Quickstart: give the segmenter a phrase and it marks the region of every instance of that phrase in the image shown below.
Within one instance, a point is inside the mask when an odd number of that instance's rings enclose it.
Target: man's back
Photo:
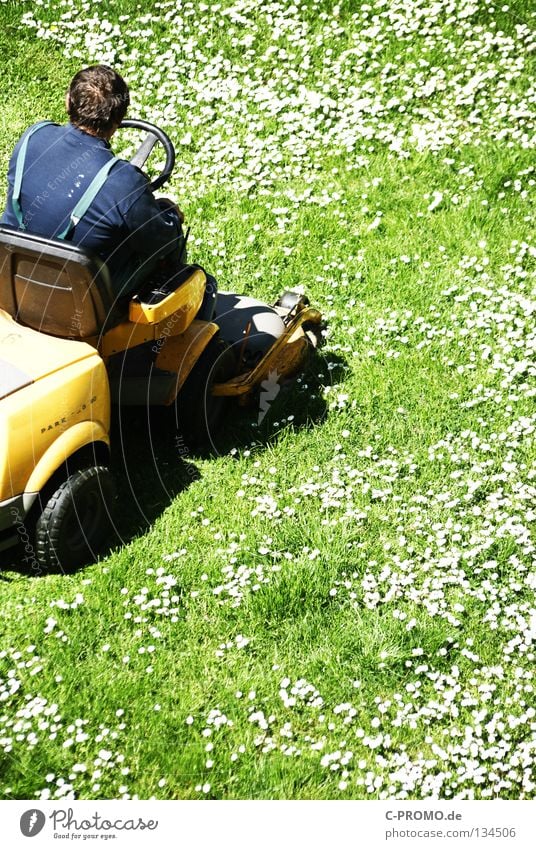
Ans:
[[[10,162],[8,178],[9,187],[7,204],[1,223],[16,227],[22,227],[29,232],[55,239],[67,230],[65,238],[100,255],[107,263],[118,291],[126,281],[126,292],[130,289],[125,269],[135,272],[144,262],[149,264],[178,246],[179,230],[177,217],[159,206],[151,193],[147,179],[139,170],[124,160],[116,160],[82,218],[69,230],[70,217],[76,205],[103,166],[114,158],[109,144],[105,139],[88,133],[71,124],[64,126],[48,124],[39,127],[28,139],[22,171],[18,216],[12,201],[17,163],[21,154],[21,146],[26,134],[17,143]]]

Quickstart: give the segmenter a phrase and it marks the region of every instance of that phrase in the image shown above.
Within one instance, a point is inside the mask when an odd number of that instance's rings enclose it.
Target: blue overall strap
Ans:
[[[67,226],[56,238],[60,240],[65,239],[68,234],[76,225],[85,214],[96,196],[104,184],[109,172],[118,159],[117,157],[112,157],[97,173],[71,213],[69,222]]]
[[[18,154],[16,163],[14,184],[12,196],[12,204],[13,210],[18,222],[20,229],[25,230],[20,202],[21,188],[27,149],[29,138],[39,129],[47,125],[51,125],[56,123],[48,120],[39,122],[30,127],[23,138]]]

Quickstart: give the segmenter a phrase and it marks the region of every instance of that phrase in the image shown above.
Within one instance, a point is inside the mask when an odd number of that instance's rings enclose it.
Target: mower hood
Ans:
[[[18,390],[27,386],[33,382],[33,378],[20,369],[12,363],[4,359],[0,359],[0,400]]]
[[[0,309],[0,400],[71,364],[94,354],[94,349],[86,343],[55,338],[38,332],[18,324],[6,313]]]

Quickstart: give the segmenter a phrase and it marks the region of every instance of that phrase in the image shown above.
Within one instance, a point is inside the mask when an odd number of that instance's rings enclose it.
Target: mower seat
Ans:
[[[107,267],[95,254],[66,242],[29,234],[3,225],[0,229],[0,307],[16,320],[32,329],[58,337],[81,340],[89,340],[98,336],[113,323],[116,304]]]

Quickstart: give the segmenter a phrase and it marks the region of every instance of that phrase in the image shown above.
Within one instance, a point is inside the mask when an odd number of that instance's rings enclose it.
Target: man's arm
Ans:
[[[162,258],[168,254],[179,250],[181,242],[181,220],[176,207],[170,204],[160,205],[154,197],[144,176],[140,173],[137,187],[130,194],[125,209],[121,210],[125,228],[128,234],[125,244],[131,251],[145,260]]]

